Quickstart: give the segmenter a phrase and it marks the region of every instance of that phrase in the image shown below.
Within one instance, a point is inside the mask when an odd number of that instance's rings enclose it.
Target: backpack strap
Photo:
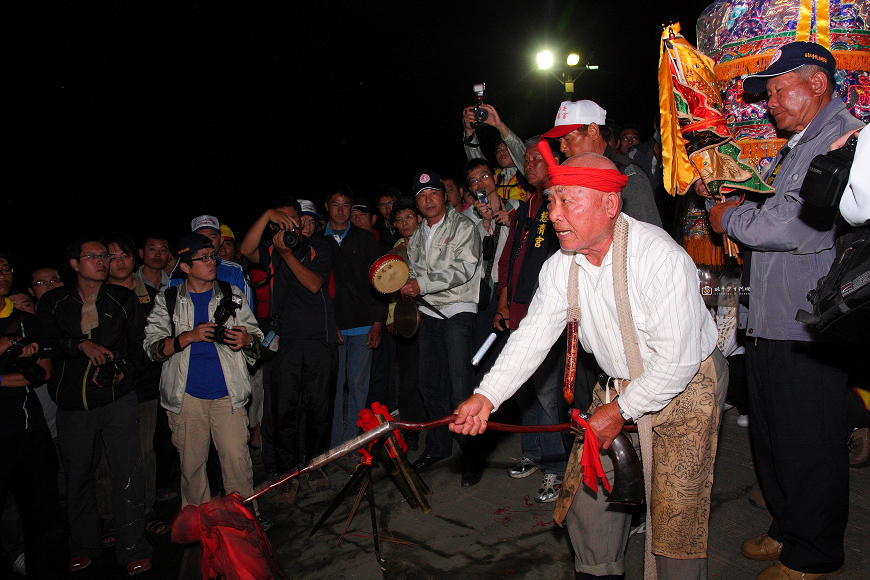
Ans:
[[[178,288],[177,286],[168,288],[164,292],[165,301],[170,323],[170,335],[175,338],[174,312],[177,300]]]

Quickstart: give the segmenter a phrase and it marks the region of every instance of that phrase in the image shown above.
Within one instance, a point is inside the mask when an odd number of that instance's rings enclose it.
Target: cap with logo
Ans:
[[[186,236],[179,241],[176,248],[179,261],[191,258],[201,249],[206,248],[214,250],[214,246],[209,238],[201,234],[191,233]]]
[[[412,193],[415,197],[422,191],[427,190],[436,190],[440,191],[444,189],[444,186],[439,175],[432,171],[422,171],[415,176],[412,185]]]
[[[834,56],[826,49],[820,45],[813,43],[800,41],[784,45],[775,52],[766,70],[747,76],[743,82],[743,89],[745,93],[757,94],[766,92],[766,83],[770,78],[794,71],[802,66],[810,64],[819,66],[833,74],[837,71]]]
[[[556,117],[554,128],[543,134],[542,137],[549,138],[559,138],[577,129],[582,126],[594,123],[598,125],[604,125],[606,121],[606,111],[591,100],[581,100],[576,102],[568,101],[562,102]]]
[[[202,215],[193,219],[191,223],[191,233],[196,232],[202,229],[207,228],[220,231],[221,229],[220,223],[216,217],[208,215]]]
[[[352,209],[353,210],[370,213],[373,213],[374,209],[372,203],[368,198],[362,197],[356,197],[353,204]]]

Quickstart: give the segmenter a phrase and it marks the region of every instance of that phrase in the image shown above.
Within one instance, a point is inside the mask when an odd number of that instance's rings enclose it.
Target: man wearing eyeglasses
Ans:
[[[482,124],[487,124],[498,130],[500,138],[495,151],[496,163],[499,169],[492,174],[498,189],[498,195],[504,199],[526,200],[526,193],[524,183],[519,180],[523,171],[522,164],[525,149],[522,140],[501,120],[499,115],[493,106],[488,104],[484,104],[479,107],[487,112],[487,117]],[[471,160],[484,157],[481,149],[476,130],[481,124],[476,123],[474,107],[466,107],[463,111],[464,144],[467,157]]]
[[[210,443],[212,439],[221,458],[224,488],[228,493],[237,492],[244,498],[253,491],[253,472],[248,446],[248,416],[243,410],[251,395],[251,385],[247,365],[255,363],[259,356],[263,335],[240,288],[216,280],[218,254],[211,240],[200,234],[188,234],[177,246],[180,267],[187,279],[178,287],[172,317],[167,308],[167,291],[158,295],[145,332],[144,348],[150,358],[163,364],[160,386],[161,405],[167,410],[174,443],[180,454],[182,506],[206,503],[211,499],[206,467]],[[215,311],[234,297],[241,298],[222,331],[226,338],[216,343],[218,327],[215,321]]]
[[[242,254],[271,275],[269,320],[277,333],[269,347],[277,352],[268,364],[267,406],[264,415],[264,450],[270,434],[275,453],[273,471],[283,473],[326,451],[329,445],[330,423],[338,345],[334,309],[328,286],[335,247],[333,238],[315,234],[320,215],[311,201],[284,198],[263,213],[247,232],[241,246]],[[293,504],[300,482],[294,478],[280,487],[277,500],[279,504]],[[329,480],[321,469],[308,473],[308,486],[315,490],[329,488]],[[292,229],[300,234],[300,246],[295,249],[287,248],[283,234]]]
[[[52,371],[48,390],[57,404],[57,442],[67,481],[67,507],[70,537],[70,571],[86,568],[102,549],[102,531],[94,497],[95,471],[100,455],[101,440],[106,451],[111,473],[113,512],[116,535],[115,552],[117,561],[132,575],[151,568],[152,548],[145,537],[144,482],[138,427],[138,410],[133,379],[143,372],[146,362],[141,346],[144,339],[144,321],[136,295],[125,287],[106,283],[109,263],[106,247],[94,238],[81,238],[67,247],[67,258],[76,275],[76,284],[56,288],[44,294],[37,305],[37,339],[40,344],[52,350]]]
[[[44,416],[36,390],[50,371],[48,353],[43,352],[35,359],[30,357],[37,352],[38,345],[32,343],[25,345],[32,336],[35,317],[13,305],[10,291],[13,279],[13,270],[6,258],[0,256],[0,454],[3,458],[3,467],[0,471],[0,512],[8,496],[18,504],[22,531],[17,533],[18,539],[23,535],[25,553],[11,555],[25,560],[28,577],[40,579],[65,577],[68,562],[62,514],[57,485],[58,462],[50,429]],[[4,517],[4,541],[6,537],[7,518]]]
[[[41,268],[31,272],[31,283],[28,290],[37,302],[47,291],[64,285],[63,281],[56,269],[50,268]]]

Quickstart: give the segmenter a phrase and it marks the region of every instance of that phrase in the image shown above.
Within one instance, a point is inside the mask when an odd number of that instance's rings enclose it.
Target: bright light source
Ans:
[[[537,54],[537,61],[539,69],[550,69],[553,65],[553,54],[549,51],[545,51]]]
[[[567,65],[570,66],[576,66],[579,62],[580,58],[578,54],[574,53],[571,54],[567,56]]]
[[[587,63],[586,68],[586,69],[591,70],[598,70],[598,65],[588,65]]]

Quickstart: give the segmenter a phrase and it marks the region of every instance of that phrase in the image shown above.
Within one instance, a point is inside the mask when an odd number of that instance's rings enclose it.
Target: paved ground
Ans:
[[[573,562],[567,533],[552,522],[552,504],[542,505],[530,501],[541,480],[537,473],[523,480],[510,479],[505,472],[519,454],[519,436],[513,435],[501,438],[480,484],[464,490],[459,486],[460,468],[456,458],[438,464],[421,473],[433,492],[427,497],[433,509],[428,515],[409,508],[381,468],[375,470],[375,498],[382,541],[383,571],[375,560],[368,507],[365,500],[339,546],[339,537],[353,502],[348,499],[312,539],[307,536],[348,476],[340,465],[332,464],[326,468],[333,488],[315,494],[306,489],[292,508],[277,509],[268,495],[262,506],[277,523],[268,533],[290,578],[301,580],[354,580],[397,579],[430,580],[451,574],[474,580],[503,579],[574,580]],[[717,462],[710,529],[710,579],[752,579],[767,564],[747,560],[740,555],[740,545],[744,538],[764,533],[770,520],[766,512],[751,506],[745,498],[755,485],[746,429],[737,426],[735,410],[725,413]],[[870,469],[852,470],[850,523],[847,532],[846,572],[841,579],[870,579]],[[177,580],[184,548],[172,545],[167,535],[155,540],[154,569],[140,578]],[[79,580],[125,577],[109,551],[95,561],[90,569],[74,575]],[[642,579],[642,536],[632,537],[628,549],[628,579]],[[177,501],[161,507],[169,518],[178,507]]]

